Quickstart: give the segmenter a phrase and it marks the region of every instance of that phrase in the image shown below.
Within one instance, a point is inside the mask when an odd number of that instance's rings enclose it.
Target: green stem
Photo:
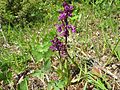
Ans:
[[[78,67],[76,68],[79,68],[78,64],[74,61],[74,58],[70,58],[72,57],[68,54],[68,56],[71,60],[74,65]]]
[[[120,41],[120,39],[119,39],[114,48],[112,51],[112,54],[114,52]]]

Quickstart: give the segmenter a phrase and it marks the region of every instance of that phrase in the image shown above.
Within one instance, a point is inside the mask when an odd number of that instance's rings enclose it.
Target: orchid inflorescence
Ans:
[[[61,24],[57,24],[55,25],[59,34],[60,35],[56,35],[52,41],[51,39],[52,45],[51,47],[50,45],[50,49],[54,51],[58,51],[61,58],[61,56],[64,56],[68,54],[67,51],[67,39],[69,35],[69,30],[71,30],[74,34],[76,32],[76,28],[72,25],[68,23],[68,18],[71,17],[72,17],[73,8],[74,7],[68,4],[69,3],[64,2],[63,4],[64,10],[62,11],[63,10],[59,11],[60,14],[58,18],[60,22],[61,20]],[[58,36],[61,36],[65,38],[65,42],[61,42],[58,38]]]

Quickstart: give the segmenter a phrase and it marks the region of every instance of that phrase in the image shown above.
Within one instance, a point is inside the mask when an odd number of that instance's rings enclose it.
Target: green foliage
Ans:
[[[62,90],[60,89],[64,90],[65,86],[66,86],[66,82],[67,80],[65,78],[64,80],[52,81],[51,80],[48,84],[47,90],[52,90],[50,89],[58,90]]]
[[[47,20],[48,19],[49,19],[51,18],[47,16],[48,12],[50,16],[50,14],[51,8],[48,7],[51,7],[53,2],[52,1],[48,1],[44,2],[43,0],[32,0],[34,1],[30,0],[2,0],[0,3],[0,17],[1,15],[0,19],[1,17],[0,21],[1,19],[0,23],[3,25],[9,25],[9,24],[13,27],[17,26],[18,27],[23,27],[23,29],[26,25],[30,24],[31,26],[31,23],[34,24],[38,22],[45,22],[45,16]]]
[[[120,39],[119,39],[116,44],[112,51],[113,51],[113,55],[114,53],[119,61],[120,59],[120,46],[119,45]]]
[[[18,86],[18,90],[28,90],[28,80],[25,78]]]
[[[38,77],[39,78],[43,78],[46,73],[49,72],[49,71],[51,67],[51,61],[50,60],[46,60],[43,67],[39,70],[37,70],[31,75]]]
[[[46,58],[46,59],[49,58],[51,51],[50,52],[49,47],[51,44],[47,42],[45,44],[41,45],[39,45],[39,44],[32,48],[32,53],[34,57],[35,57],[37,61],[41,59]],[[47,56],[48,51],[49,53]]]
[[[72,3],[75,9],[73,13],[73,16],[70,21],[77,27],[77,34],[69,36],[69,49],[70,55],[76,63],[77,60],[80,71],[75,77],[75,79],[71,80],[70,66],[73,65],[74,62],[71,61],[71,59],[65,60],[61,59],[61,64],[54,66],[53,63],[60,61],[59,57],[55,56],[57,54],[48,49],[51,45],[50,40],[57,34],[53,27],[57,20],[58,16],[58,11],[61,7],[63,0],[5,0],[0,0],[0,24],[2,24],[2,33],[0,30],[0,90],[3,90],[3,86],[8,85],[13,85],[14,80],[14,76],[22,72],[28,68],[33,67],[28,64],[31,63],[39,66],[34,68],[34,72],[30,76],[26,75],[22,82],[18,86],[18,90],[28,90],[28,78],[35,77],[41,80],[46,80],[46,76],[50,73],[54,72],[58,75],[58,80],[48,80],[47,85],[47,89],[50,90],[52,89],[57,90],[65,89],[69,84],[76,82],[83,83],[84,85],[84,90],[88,89],[88,85],[94,85],[94,89],[99,90],[104,90],[111,89],[111,83],[105,79],[109,76],[105,73],[106,77],[100,77],[94,78],[97,76],[92,75],[90,71],[92,66],[91,62],[88,66],[88,64],[84,58],[89,58],[93,58],[97,61],[99,58],[100,63],[107,65],[111,63],[118,62],[120,59],[120,40],[119,35],[120,37],[119,24],[119,0],[67,0],[67,2]],[[109,58],[104,61],[103,63],[101,57],[105,55]],[[52,61],[52,56],[58,59]],[[99,34],[97,37],[97,33]],[[88,63],[90,60],[88,59]],[[52,68],[55,67],[55,69]]]
[[[115,51],[115,55],[117,56],[118,60],[120,60],[120,46],[116,48]]]
[[[12,77],[12,72],[10,72],[9,67],[7,64],[8,63],[3,63],[5,64],[0,65],[1,70],[0,73],[0,81],[3,80],[4,82],[4,83],[8,84],[9,83],[9,79],[10,81]]]

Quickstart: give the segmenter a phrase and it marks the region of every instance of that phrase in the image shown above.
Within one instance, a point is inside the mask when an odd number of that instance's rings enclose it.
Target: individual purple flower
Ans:
[[[59,18],[59,20],[65,20],[67,18],[67,14],[65,12],[61,12],[63,13],[60,13]]]
[[[53,51],[57,51],[57,48],[56,47],[52,45],[51,47],[50,45],[50,49]]]
[[[70,8],[69,7],[71,6],[67,5],[63,7],[65,8],[63,9],[67,12],[68,12]]]
[[[60,20],[66,20],[67,18],[72,16],[73,8],[74,7],[70,5],[65,2],[63,3],[64,11],[59,11],[60,14],[59,19]]]
[[[73,12],[73,6],[67,5],[64,6],[64,10],[67,14],[68,12],[71,13]]]
[[[60,35],[61,36],[68,37],[69,35],[69,31],[68,30],[64,30]]]
[[[68,13],[68,16],[71,17],[72,17],[72,13]]]
[[[60,40],[56,37],[55,36],[54,40],[51,40],[52,44],[52,46],[50,46],[50,49],[54,51],[59,51],[60,44],[61,44]]]
[[[69,9],[71,12],[72,12],[74,8],[72,7],[74,6],[70,6]]]
[[[63,3],[64,11],[67,15],[68,16],[70,16],[71,18],[73,10],[73,6],[70,5],[65,2]]]
[[[67,27],[69,30],[70,28],[72,32],[75,33],[76,31],[76,27],[72,25],[67,25]]]
[[[61,32],[62,30],[63,25],[62,24],[60,25],[56,24],[55,26],[56,26],[58,32]]]
[[[76,31],[76,27],[72,26],[71,25],[71,29],[74,34]]]

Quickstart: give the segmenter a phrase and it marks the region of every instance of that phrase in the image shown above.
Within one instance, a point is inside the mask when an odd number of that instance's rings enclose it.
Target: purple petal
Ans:
[[[77,31],[74,29],[71,31],[74,33]]]
[[[71,25],[71,29],[74,34],[76,31],[76,27],[72,26]]]
[[[56,27],[58,32],[61,32],[62,30],[62,25],[55,24],[57,25],[55,25]]]
[[[61,36],[68,37],[69,35],[69,34],[68,30],[64,30],[60,35]]]
[[[70,11],[73,11],[73,6],[71,6],[69,7]]]
[[[59,20],[63,20],[67,18],[67,14],[64,12],[65,13],[61,13],[59,17]]]
[[[68,5],[67,4],[64,8],[65,11],[69,11],[70,10]]]
[[[58,49],[57,48],[53,46],[50,46],[50,49],[54,51]]]
[[[68,16],[72,17],[72,13],[68,13]]]
[[[67,28],[70,29],[71,27],[71,25],[67,25]]]

